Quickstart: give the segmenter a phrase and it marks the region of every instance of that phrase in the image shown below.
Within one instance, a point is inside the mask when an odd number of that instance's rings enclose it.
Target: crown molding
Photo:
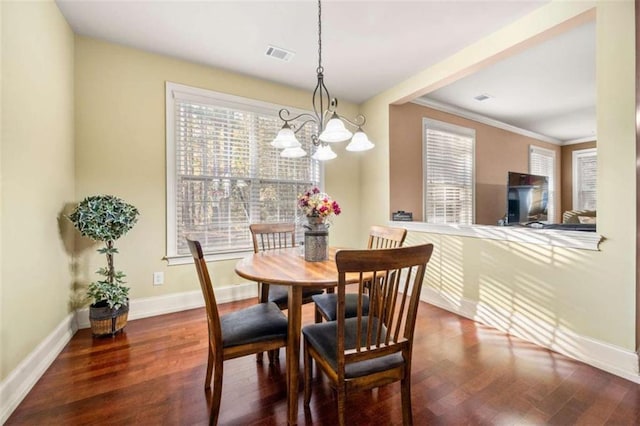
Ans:
[[[598,137],[594,136],[590,136],[586,137],[572,140],[566,141],[562,143],[562,146],[571,145],[588,142],[596,142]]]
[[[563,145],[564,143],[560,140],[514,126],[476,113],[446,104],[432,100],[423,98],[417,98],[410,102],[443,112],[448,113],[484,124],[529,137],[557,145]]]

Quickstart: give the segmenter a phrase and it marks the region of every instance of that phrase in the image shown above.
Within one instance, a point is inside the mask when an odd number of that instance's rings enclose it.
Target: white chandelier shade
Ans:
[[[286,158],[298,158],[303,157],[307,155],[306,151],[299,146],[298,147],[294,147],[286,148],[280,153],[280,156]]]
[[[320,141],[332,143],[337,142],[341,142],[345,141],[349,139],[353,136],[353,133],[346,129],[344,122],[340,119],[336,112],[333,112],[332,118],[328,121],[326,126],[324,130],[319,137]]]
[[[351,152],[366,151],[371,149],[376,146],[369,140],[367,135],[359,128],[357,132],[353,136],[350,143],[347,145],[346,150]]]
[[[285,125],[281,128],[276,137],[271,143],[272,146],[278,149],[285,149],[292,148],[301,147],[301,144],[296,137],[294,132],[286,122]]]
[[[325,161],[333,159],[337,157],[337,154],[333,151],[329,145],[321,144],[317,149],[315,153],[311,156],[315,160],[321,161]]]

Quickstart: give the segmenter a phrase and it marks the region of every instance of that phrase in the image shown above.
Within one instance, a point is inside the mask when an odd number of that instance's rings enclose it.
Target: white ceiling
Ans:
[[[308,90],[315,86],[318,61],[317,2],[304,0],[292,1],[187,1],[134,1],[56,0],[57,5],[73,29],[78,34],[224,69]],[[440,0],[404,1],[360,0],[353,1],[325,0],[322,4],[322,57],[326,84],[333,97],[359,103],[451,55],[466,46],[516,20],[545,4],[549,0]],[[522,95],[510,97],[506,110],[525,116],[529,110],[530,123],[523,121],[515,125],[532,127],[546,121],[553,127],[549,117],[558,117],[557,107],[567,96],[560,93],[561,84],[549,84],[554,75],[547,76],[547,84],[533,88],[533,81],[523,88],[524,78],[518,78],[530,65],[521,65],[514,78],[505,78],[506,68],[492,77],[502,85],[490,84],[492,74],[485,74],[482,81],[474,83],[471,77],[431,94],[442,102],[453,103],[465,98],[474,87],[496,97],[488,102],[507,99],[506,93]],[[265,56],[268,44],[292,51],[296,54],[288,63]],[[548,58],[543,69],[576,75],[566,67],[575,63],[553,66]],[[504,122],[512,117],[495,115]],[[472,109],[463,101],[458,107]],[[534,131],[545,133],[547,126]],[[501,114],[491,109],[487,114]],[[592,91],[595,99],[595,84]]]
[[[461,113],[470,112],[545,136],[553,142],[562,143],[595,139],[596,129],[595,22],[589,22],[535,46],[518,55],[512,56],[445,87],[434,91],[420,98],[428,104],[434,101],[443,105],[445,110],[452,106]],[[477,95],[490,95],[488,99],[481,101],[474,99]]]

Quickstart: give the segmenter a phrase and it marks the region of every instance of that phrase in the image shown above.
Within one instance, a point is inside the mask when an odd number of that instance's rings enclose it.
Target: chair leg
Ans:
[[[318,309],[316,305],[315,310],[315,323],[321,323],[323,320],[322,314],[321,314],[319,309]]]
[[[213,426],[217,425],[220,409],[222,387],[223,375],[223,364],[222,355],[215,360],[214,377],[211,405],[209,424]]]
[[[256,361],[261,363],[263,360],[263,352],[260,352],[256,353]]]
[[[309,353],[308,344],[305,338],[303,346],[304,378],[304,406],[309,407],[312,390],[313,366],[313,359]]]
[[[211,342],[209,342],[208,353],[208,358],[206,374],[205,379],[205,390],[210,389],[211,387],[212,369],[213,371],[214,358],[213,349],[211,345]]]
[[[276,349],[272,350],[271,350],[267,352],[269,363],[271,366],[279,357],[279,348]]]
[[[338,411],[337,409],[338,421],[338,426],[345,426],[345,413],[346,397],[346,393],[344,385],[338,384],[336,391],[337,395]]]
[[[410,376],[407,372],[407,376],[401,380],[401,400],[403,420],[403,425],[413,425],[412,418],[411,394],[410,392]]]

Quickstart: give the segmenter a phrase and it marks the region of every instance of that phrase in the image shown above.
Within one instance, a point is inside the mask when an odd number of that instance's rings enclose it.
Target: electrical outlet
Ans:
[[[153,275],[153,285],[162,285],[164,282],[164,273],[162,272],[154,272]]]

